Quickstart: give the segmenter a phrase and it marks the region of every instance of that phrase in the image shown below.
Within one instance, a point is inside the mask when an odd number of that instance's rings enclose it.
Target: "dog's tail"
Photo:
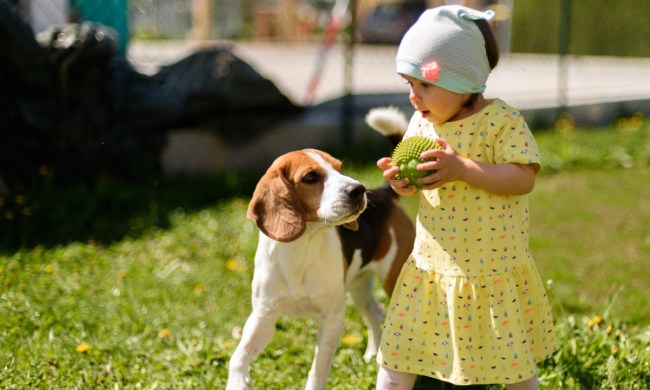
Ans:
[[[397,108],[392,106],[386,107],[379,107],[371,109],[367,114],[365,118],[366,124],[374,130],[385,136],[390,145],[390,155],[402,139],[408,127],[408,121],[404,113]],[[377,193],[381,192],[393,198],[398,196],[387,181],[385,183]]]
[[[385,136],[390,144],[391,149],[391,153],[402,139],[408,126],[408,121],[404,113],[397,108],[392,106],[385,107],[379,107],[371,109],[367,114],[364,121],[374,130]]]

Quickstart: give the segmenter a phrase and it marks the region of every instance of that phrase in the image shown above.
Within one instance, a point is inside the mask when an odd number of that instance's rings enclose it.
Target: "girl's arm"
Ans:
[[[423,152],[421,157],[425,158],[436,157],[437,161],[428,162],[418,165],[418,170],[436,169],[435,173],[419,179],[423,185],[423,189],[435,189],[449,182],[462,181],[491,193],[502,195],[521,195],[529,193],[533,190],[536,176],[536,166],[532,164],[489,164],[475,161],[458,155],[452,147],[443,139],[436,140],[445,150],[431,150]]]

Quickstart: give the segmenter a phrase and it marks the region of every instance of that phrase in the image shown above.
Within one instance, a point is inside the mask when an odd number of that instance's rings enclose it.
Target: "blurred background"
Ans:
[[[30,186],[47,171],[58,184],[92,183],[102,171],[131,180],[161,174],[260,171],[282,152],[303,147],[320,147],[345,156],[377,155],[384,141],[362,123],[367,110],[378,105],[394,105],[411,115],[406,86],[394,72],[394,58],[400,37],[425,8],[453,3],[496,12],[493,22],[503,56],[488,82],[487,97],[500,97],[521,110],[533,129],[550,127],[567,113],[575,124],[598,127],[634,113],[648,114],[650,102],[650,0],[530,0],[468,1],[375,0],[0,0],[0,127],[6,141],[0,147],[0,191]]]
[[[531,197],[531,247],[552,303],[560,350],[540,367],[540,387],[551,389],[650,389],[650,262],[650,51],[650,0],[528,0],[468,1],[380,0],[0,0],[0,368],[0,388],[225,388],[228,361],[239,339],[246,314],[258,231],[246,217],[247,203],[262,173],[279,154],[303,147],[323,148],[344,161],[343,171],[371,187],[384,180],[374,162],[389,151],[385,139],[364,125],[364,115],[375,106],[394,105],[411,116],[407,85],[395,73],[395,56],[401,36],[425,8],[454,3],[492,11],[502,57],[487,83],[486,98],[498,97],[520,109],[535,134],[544,167]],[[288,389],[306,379],[318,327],[312,322],[285,320],[278,327],[276,342],[260,360],[253,381],[262,389]],[[329,384],[333,389],[372,389],[377,367],[362,360],[366,331],[356,310],[346,310],[346,329]],[[401,199],[410,216],[416,218],[418,197]]]

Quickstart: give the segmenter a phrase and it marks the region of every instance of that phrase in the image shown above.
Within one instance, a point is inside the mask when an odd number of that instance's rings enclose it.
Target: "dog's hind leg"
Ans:
[[[368,341],[366,350],[363,357],[366,362],[370,362],[377,352],[381,336],[381,326],[383,319],[383,310],[373,294],[374,290],[374,273],[370,272],[363,272],[357,275],[348,288],[348,291],[355,305],[360,311],[368,328]]]
[[[249,374],[249,368],[251,363],[262,351],[269,342],[275,331],[275,325],[277,321],[277,317],[270,317],[256,314],[254,311],[248,318],[244,327],[241,340],[231,358],[229,364],[229,375],[226,390],[236,390],[249,389],[251,386],[251,380]]]

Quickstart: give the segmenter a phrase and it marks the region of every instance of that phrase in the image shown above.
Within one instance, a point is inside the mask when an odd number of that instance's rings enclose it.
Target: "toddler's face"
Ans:
[[[469,109],[463,105],[471,95],[455,93],[430,83],[406,75],[402,75],[410,88],[409,98],[414,108],[421,113],[423,118],[436,125],[455,120],[460,119]]]

